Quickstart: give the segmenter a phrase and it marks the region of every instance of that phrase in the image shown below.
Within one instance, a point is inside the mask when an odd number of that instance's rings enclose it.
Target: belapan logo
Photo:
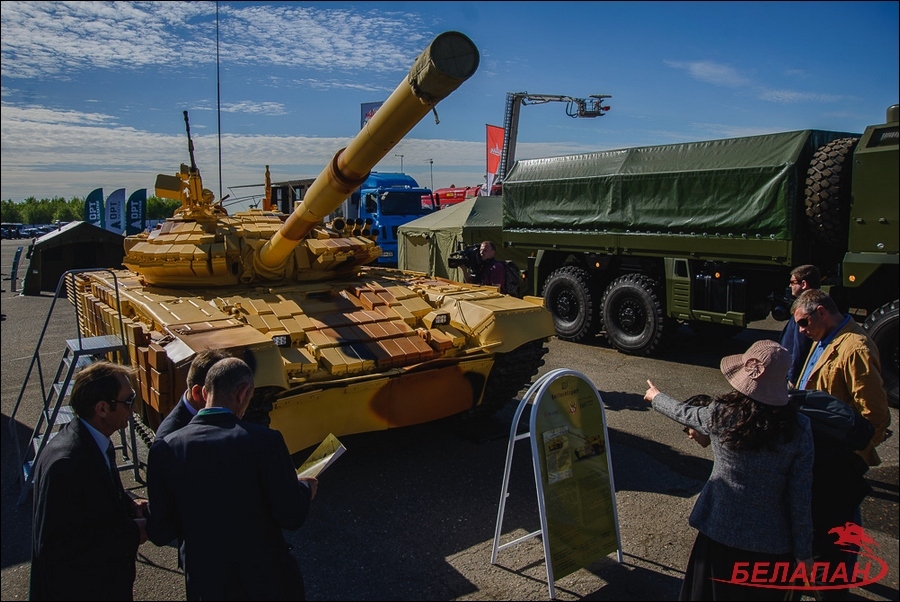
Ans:
[[[848,575],[848,563],[813,562],[808,574],[806,565],[798,564],[791,570],[791,562],[735,562],[731,580],[717,579],[713,580],[732,584],[771,589],[788,589],[800,591],[813,591],[847,589],[862,587],[876,582],[887,576],[888,568],[886,561],[875,555],[870,545],[877,547],[877,543],[858,525],[849,521],[843,526],[839,526],[829,530],[828,534],[836,534],[837,538],[834,544],[846,552],[857,555],[857,559]],[[872,577],[873,567],[877,567],[878,573]],[[863,562],[859,559],[868,559]]]

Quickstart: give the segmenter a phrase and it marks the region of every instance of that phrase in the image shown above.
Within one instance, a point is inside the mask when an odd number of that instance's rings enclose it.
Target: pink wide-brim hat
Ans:
[[[755,343],[743,354],[728,356],[721,360],[720,369],[722,373],[734,389],[763,404],[774,406],[783,406],[788,404],[788,386],[787,375],[792,362],[789,351],[774,341],[763,340]]]

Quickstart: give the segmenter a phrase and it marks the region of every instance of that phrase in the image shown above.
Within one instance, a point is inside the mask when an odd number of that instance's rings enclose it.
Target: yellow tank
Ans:
[[[456,31],[440,34],[414,62],[409,74],[359,134],[338,153],[309,188],[302,202],[290,216],[265,209],[229,214],[204,186],[194,159],[188,117],[185,111],[191,166],[183,165],[176,176],[159,175],[156,196],[181,200],[183,206],[157,230],[125,238],[125,270],[117,270],[115,282],[106,272],[77,275],[69,296],[79,307],[81,333],[88,336],[117,333],[121,316],[139,386],[140,415],[153,429],[178,400],[185,387],[186,370],[196,353],[207,348],[225,348],[254,362],[256,392],[246,418],[281,430],[292,453],[318,443],[331,432],[338,436],[416,424],[459,414],[470,417],[495,413],[518,394],[542,366],[546,340],[555,333],[551,316],[538,299],[523,300],[500,294],[496,288],[457,283],[412,272],[367,266],[381,254],[376,235],[361,224],[323,221],[366,177],[370,170],[433,108],[475,72],[480,58],[472,41]]]

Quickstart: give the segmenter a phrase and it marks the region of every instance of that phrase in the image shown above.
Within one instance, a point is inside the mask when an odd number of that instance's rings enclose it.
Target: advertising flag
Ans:
[[[488,194],[490,193],[499,168],[500,159],[503,148],[504,134],[504,128],[492,125],[486,125],[486,172],[487,176],[486,189]]]
[[[86,197],[84,205],[84,214],[83,218],[85,222],[98,227],[103,228],[104,222],[104,212],[103,189],[99,188],[94,190]]]
[[[106,201],[105,222],[105,229],[120,235],[125,231],[124,220],[125,188],[116,190],[110,194]]]
[[[126,204],[126,236],[134,235],[143,231],[146,227],[146,213],[147,189],[140,189],[131,194]]]
[[[361,103],[361,123],[360,128],[363,129],[368,121],[372,118],[377,110],[383,105],[383,101],[381,102]]]

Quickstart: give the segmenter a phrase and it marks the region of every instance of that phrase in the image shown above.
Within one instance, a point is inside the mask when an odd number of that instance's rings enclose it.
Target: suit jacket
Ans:
[[[185,392],[178,404],[175,407],[166,417],[162,422],[156,432],[154,442],[162,439],[169,434],[187,425],[194,416],[186,406],[186,396],[189,392]]]
[[[186,426],[152,445],[148,460],[148,494],[151,513],[147,528],[149,537],[156,545],[164,545],[176,537],[182,540],[182,558],[189,600],[263,599],[304,599],[302,576],[282,533],[282,529],[296,530],[304,522],[310,506],[310,488],[299,482],[287,447],[281,434],[266,427],[238,420],[231,412],[198,415]]]
[[[810,390],[822,390],[850,405],[871,423],[875,431],[873,438],[867,447],[858,452],[869,466],[878,466],[881,461],[874,447],[883,441],[891,419],[882,380],[880,358],[877,348],[859,324],[851,319],[837,334],[824,350],[812,370],[804,388]]]
[[[802,374],[802,370],[805,364],[807,357],[812,346],[812,340],[805,335],[800,333],[799,329],[793,316],[791,316],[783,330],[781,336],[779,343],[791,352],[791,366],[788,373],[788,382],[794,387]]]
[[[113,481],[104,456],[90,432],[78,418],[64,426],[52,440],[48,442],[35,466],[30,596],[32,600],[132,600],[136,554],[140,539],[139,529],[132,516],[132,502],[120,484]]]

